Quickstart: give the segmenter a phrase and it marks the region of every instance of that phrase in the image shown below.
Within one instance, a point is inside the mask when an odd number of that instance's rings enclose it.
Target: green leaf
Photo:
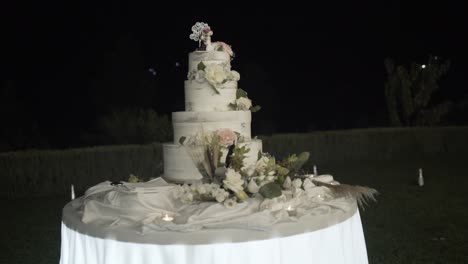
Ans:
[[[241,97],[247,97],[247,92],[240,88],[238,88],[236,94],[236,99],[239,99]]]
[[[281,196],[282,194],[281,188],[278,184],[274,182],[271,182],[264,185],[259,189],[259,193],[265,198],[271,199],[277,197]]]
[[[186,139],[185,135],[184,137],[183,135],[181,138],[180,136],[179,143],[182,145],[184,145],[184,143]]]
[[[252,106],[250,109],[251,112],[259,112],[257,111],[261,110],[261,106],[257,105],[256,106]]]
[[[297,156],[297,160],[291,163],[290,170],[291,173],[297,173],[308,160],[310,156],[310,153],[308,152],[302,152]]]
[[[202,62],[200,62],[197,67],[198,70],[204,71],[206,67],[206,65]]]

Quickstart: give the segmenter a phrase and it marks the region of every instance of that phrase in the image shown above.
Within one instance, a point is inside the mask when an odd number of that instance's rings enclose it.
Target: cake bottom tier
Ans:
[[[201,180],[202,176],[187,151],[186,147],[179,144],[165,143],[163,146],[164,170],[162,177],[169,182],[180,183],[192,183]],[[255,165],[258,159],[258,153],[262,151],[262,141],[258,139],[254,139],[244,142],[238,144],[241,146],[245,146],[250,149],[244,160],[244,167],[256,166]],[[223,155],[222,159],[224,159],[228,151],[223,151]]]

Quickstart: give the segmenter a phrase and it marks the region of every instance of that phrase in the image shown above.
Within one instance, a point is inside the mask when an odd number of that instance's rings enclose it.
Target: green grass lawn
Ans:
[[[367,161],[347,163],[319,164],[319,173],[332,173],[339,182],[364,185],[376,188],[380,192],[377,203],[370,204],[361,214],[366,240],[370,264],[387,263],[392,264],[425,263],[468,263],[468,187],[468,158],[439,160],[435,158],[400,162],[371,162]],[[68,201],[68,197],[42,197],[36,198],[0,199],[2,214],[0,218],[1,233],[0,248],[0,263],[58,263],[60,256],[60,231],[61,209]],[[425,186],[421,187],[416,185],[418,167],[424,168]]]

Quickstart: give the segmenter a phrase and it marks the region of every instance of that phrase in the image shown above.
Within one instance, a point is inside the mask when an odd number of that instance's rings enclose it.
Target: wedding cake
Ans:
[[[163,144],[164,171],[163,178],[168,181],[178,183],[193,183],[203,178],[196,160],[194,158],[183,144],[184,139],[198,137],[212,133],[224,134],[228,136],[230,131],[236,134],[236,147],[245,147],[246,152],[244,156],[242,168],[246,169],[254,167],[262,151],[262,141],[251,137],[251,110],[255,110],[246,92],[238,87],[239,73],[231,69],[231,61],[234,55],[230,46],[223,42],[211,42],[213,32],[207,24],[199,22],[192,27],[191,39],[199,42],[199,49],[188,54],[188,75],[185,84],[185,111],[172,113],[174,142]],[[225,161],[228,155],[228,148],[221,150],[221,161]]]

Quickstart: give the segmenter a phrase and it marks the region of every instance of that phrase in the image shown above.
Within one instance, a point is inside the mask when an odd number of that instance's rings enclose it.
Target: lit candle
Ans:
[[[296,216],[297,214],[296,210],[295,210],[290,204],[287,208],[288,215],[291,216]]]
[[[75,199],[75,195],[74,186],[75,185],[71,184],[71,200],[74,200]]]
[[[163,216],[162,220],[169,222],[173,220],[174,218],[170,216],[166,213],[164,217]]]
[[[423,186],[424,185],[424,181],[422,168],[419,168],[418,184],[419,186]]]

